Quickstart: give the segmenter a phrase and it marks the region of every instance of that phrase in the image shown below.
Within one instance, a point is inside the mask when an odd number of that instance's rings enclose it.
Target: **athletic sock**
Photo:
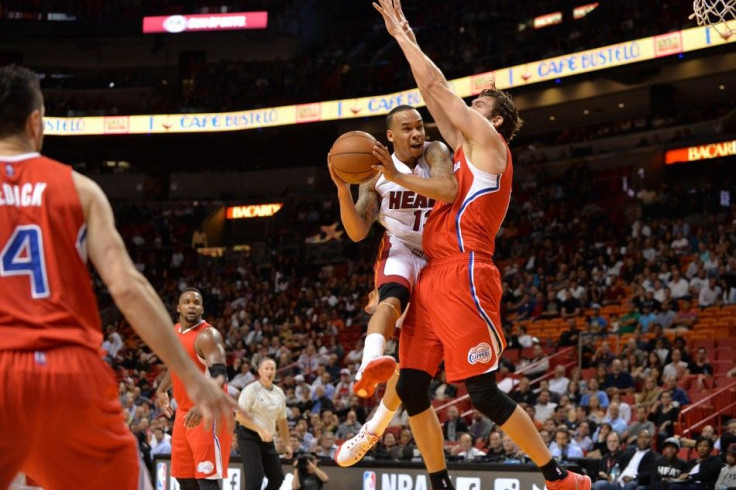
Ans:
[[[546,481],[555,481],[564,479],[568,474],[567,470],[561,467],[553,457],[549,462],[540,468]]]
[[[366,427],[367,431],[372,434],[381,437],[396,412],[389,410],[384,404],[382,400],[372,418],[366,422]]]
[[[455,490],[453,484],[451,483],[447,469],[446,469],[433,473],[429,473],[432,490]]]
[[[361,368],[364,368],[367,363],[376,358],[384,354],[386,341],[383,335],[379,333],[368,334],[365,340]]]

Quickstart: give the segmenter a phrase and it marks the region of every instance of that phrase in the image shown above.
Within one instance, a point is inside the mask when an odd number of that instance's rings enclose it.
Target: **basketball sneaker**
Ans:
[[[589,476],[578,474],[568,470],[568,474],[563,480],[549,481],[545,481],[547,490],[591,490],[591,480]]]
[[[368,432],[365,423],[361,428],[357,435],[341,444],[335,452],[334,460],[340,467],[348,467],[353,465],[362,459],[365,455],[378,441],[379,437]]]
[[[377,385],[387,381],[395,371],[397,363],[391,356],[384,355],[373,359],[357,372],[355,381],[353,385],[353,392],[360,397],[365,398],[371,397],[374,393]]]

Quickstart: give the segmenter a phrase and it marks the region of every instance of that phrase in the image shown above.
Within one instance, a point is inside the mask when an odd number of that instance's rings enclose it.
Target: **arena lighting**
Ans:
[[[553,25],[562,24],[562,12],[558,11],[533,18],[533,25],[534,29],[538,29],[546,27]]]
[[[736,140],[727,141],[694,146],[676,149],[667,151],[665,155],[665,164],[670,165],[680,163],[684,163],[702,160],[732,156],[736,155]]]
[[[46,135],[55,136],[198,133],[247,130],[307,123],[384,116],[397,105],[407,104],[419,107],[424,105],[419,91],[415,89],[387,94],[223,113],[126,115],[93,117],[44,117],[44,130]],[[597,71],[714,47],[729,43],[709,27],[697,27],[573,53],[451,80],[450,84],[455,93],[464,98],[478,94],[493,81],[497,88],[504,90]]]
[[[596,3],[591,3],[579,6],[574,8],[573,13],[573,20],[579,20],[587,15],[599,6],[599,2],[594,2]]]
[[[267,27],[268,13],[264,11],[254,11],[252,12],[240,12],[221,14],[210,14],[180,15],[144,17],[142,27],[144,33],[173,33],[211,31],[255,29],[262,29]]]
[[[264,217],[269,217],[274,215],[283,207],[283,203],[270,203],[266,204],[244,205],[227,207],[226,214],[227,219],[244,219]]]

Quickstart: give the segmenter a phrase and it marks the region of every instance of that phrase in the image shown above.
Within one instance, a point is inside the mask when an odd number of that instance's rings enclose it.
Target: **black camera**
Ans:
[[[309,463],[310,459],[309,455],[299,455],[297,459],[297,468],[301,470],[306,470],[308,466],[308,461]]]

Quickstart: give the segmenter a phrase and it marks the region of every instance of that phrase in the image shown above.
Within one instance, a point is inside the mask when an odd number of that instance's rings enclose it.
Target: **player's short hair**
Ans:
[[[494,87],[482,90],[478,97],[486,97],[494,99],[494,103],[492,112],[492,116],[502,116],[503,122],[497,129],[499,133],[503,136],[507,143],[511,141],[517,133],[523,124],[521,117],[511,95],[505,91],[499,90]]]
[[[276,364],[276,362],[273,358],[266,356],[265,356],[261,358],[258,363],[258,369],[260,369],[260,368],[265,362],[270,361]]]
[[[194,287],[188,287],[184,289],[183,289],[179,297],[180,299],[185,293],[189,292],[193,292],[197,293],[200,297],[202,297],[202,293],[201,292],[198,288]]]
[[[41,92],[39,79],[35,73],[26,68],[12,64],[0,69],[0,138],[22,134],[27,120],[32,112],[39,109],[43,106],[43,97]]]
[[[403,104],[396,107],[389,112],[386,117],[386,127],[388,130],[391,126],[394,115],[398,113],[411,110],[415,111],[417,109],[411,105]]]

